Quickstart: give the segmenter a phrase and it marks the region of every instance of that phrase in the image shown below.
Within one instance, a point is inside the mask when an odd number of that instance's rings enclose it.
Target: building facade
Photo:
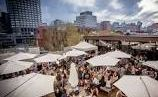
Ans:
[[[9,14],[11,23],[11,27],[13,32],[13,36],[15,37],[15,43],[18,44],[22,44],[33,45],[35,44],[37,28],[41,22],[41,15],[40,0],[6,0],[7,10]]]
[[[140,33],[142,28],[142,22],[138,21],[137,23],[128,23],[122,22],[124,23],[115,22],[113,23],[112,28],[114,31],[120,31],[126,33]]]
[[[76,17],[75,25],[80,27],[87,28],[96,28],[97,26],[97,20],[96,16],[93,15],[92,12],[88,11],[84,11],[86,12],[82,12],[79,14],[81,15]]]
[[[57,19],[53,21],[53,25],[55,26],[59,26],[64,24],[64,21]]]
[[[111,30],[111,26],[110,21],[102,21],[100,24],[100,29],[103,30]]]
[[[8,13],[4,12],[0,12],[0,33],[12,33],[11,28],[10,21]]]
[[[0,48],[5,48],[16,45],[14,43],[14,39],[12,33],[10,22],[9,16],[8,13],[4,12],[0,12]]]

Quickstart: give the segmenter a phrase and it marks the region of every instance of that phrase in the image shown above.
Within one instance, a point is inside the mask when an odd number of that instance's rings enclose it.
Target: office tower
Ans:
[[[97,21],[96,16],[92,15],[92,12],[88,11],[84,11],[86,12],[82,12],[79,14],[81,15],[76,17],[76,21],[75,22],[76,26],[88,28],[96,28],[97,26]]]
[[[0,12],[0,48],[6,48],[12,46],[14,46],[14,40],[12,34],[11,26],[10,25],[10,21],[8,13],[4,12]]]
[[[41,22],[41,13],[40,4],[40,0],[6,0],[7,10],[9,14],[11,23],[11,27],[14,35],[15,37],[16,44],[26,44],[31,45],[35,44],[36,38],[36,30],[38,26]]]
[[[103,30],[111,30],[111,26],[110,21],[102,21],[100,24],[100,29]]]

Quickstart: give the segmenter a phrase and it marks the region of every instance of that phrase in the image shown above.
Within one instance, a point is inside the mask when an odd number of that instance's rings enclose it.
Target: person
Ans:
[[[123,76],[125,73],[125,68],[123,67],[121,67],[119,71],[120,76]]]
[[[118,92],[117,90],[116,97],[126,97],[124,93],[123,92],[119,90]]]
[[[104,87],[106,84],[105,79],[104,81],[104,77],[103,75],[100,81],[99,80],[100,86]]]
[[[80,86],[76,86],[74,90],[75,95],[79,95],[80,90],[79,87]]]
[[[62,93],[59,89],[60,88],[56,88],[55,91],[55,96],[57,97],[61,97]]]
[[[68,97],[66,91],[66,90],[63,86],[62,90],[62,94],[61,97]]]
[[[135,75],[136,71],[135,67],[133,66],[131,66],[131,74],[134,75]]]
[[[97,97],[99,92],[97,87],[94,85],[93,85],[91,89],[91,97]]]
[[[95,76],[93,79],[93,83],[96,85],[99,85],[99,81]]]
[[[119,77],[117,72],[115,71],[112,77],[113,81],[113,83],[118,80]]]
[[[112,85],[112,80],[110,75],[106,81],[106,87],[107,89],[111,89],[112,88],[111,83]]]

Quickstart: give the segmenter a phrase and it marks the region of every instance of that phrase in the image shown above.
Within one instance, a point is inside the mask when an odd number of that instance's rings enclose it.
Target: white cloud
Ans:
[[[122,9],[123,8],[123,4],[122,4],[117,0],[111,0],[110,4],[109,5],[115,9]]]
[[[42,22],[46,23],[44,22],[48,23],[49,20],[49,23],[52,19],[51,13],[48,11],[48,7],[47,6],[43,6],[45,7],[42,7]]]
[[[107,9],[95,12],[94,14],[96,15],[99,22],[103,21],[104,20],[115,21],[119,21],[134,22],[139,21],[137,20],[144,22],[146,26],[147,25],[148,25],[154,22],[158,22],[158,3],[155,2],[158,1],[158,0],[142,0],[136,4],[139,6],[137,7],[141,9],[140,11],[135,14],[131,15],[129,15],[121,13],[112,12]],[[123,8],[123,5],[121,5],[119,6],[120,3],[116,4],[115,8]],[[114,6],[116,2],[118,2],[117,0],[113,0],[112,3],[109,4],[112,4]]]
[[[131,17],[124,14],[119,13],[115,13],[110,11],[106,9],[105,10],[101,10],[101,11],[94,12],[94,15],[98,16],[97,17],[98,22],[105,21],[105,20],[109,21],[113,21],[111,22],[116,21],[129,21]]]
[[[91,7],[95,6],[95,4],[96,0],[62,0],[63,2],[71,4],[75,6],[84,7]]]
[[[158,0],[140,0],[142,1],[138,2],[138,7],[141,8],[141,11],[137,14],[140,15],[144,13],[147,13],[158,12],[158,3],[156,3]]]
[[[142,9],[133,17],[131,18],[134,19],[138,19],[143,21],[144,23],[149,24],[154,22],[158,22],[158,18],[157,20],[158,14],[157,15],[158,9],[158,3],[155,2],[158,2],[158,0],[142,0],[136,4],[138,5],[138,8]]]

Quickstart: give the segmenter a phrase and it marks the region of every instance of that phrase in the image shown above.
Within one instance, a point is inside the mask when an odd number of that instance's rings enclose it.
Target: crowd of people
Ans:
[[[107,66],[91,67],[87,62],[86,64],[86,60],[94,56],[90,55],[85,55],[87,56],[71,57],[61,60],[60,59],[58,63],[40,63],[36,64],[30,68],[26,70],[10,74],[1,76],[2,79],[12,78],[21,75],[28,74],[32,72],[34,72],[49,75],[56,76],[56,79],[54,84],[55,88],[54,87],[56,97],[76,97],[82,93],[84,90],[84,97],[98,97],[100,91],[105,91],[109,93],[112,90],[116,88],[113,86],[113,82],[114,83],[124,75],[146,75],[158,80],[158,71],[149,67],[141,65],[141,63],[137,60],[133,58],[127,59],[121,59],[115,67],[105,67]],[[77,86],[72,88],[68,87],[69,85],[68,80],[70,72],[70,65],[72,62],[76,64],[76,70],[77,68],[79,82]],[[118,91],[116,95],[122,94],[122,97],[126,97],[125,96],[122,92]]]

